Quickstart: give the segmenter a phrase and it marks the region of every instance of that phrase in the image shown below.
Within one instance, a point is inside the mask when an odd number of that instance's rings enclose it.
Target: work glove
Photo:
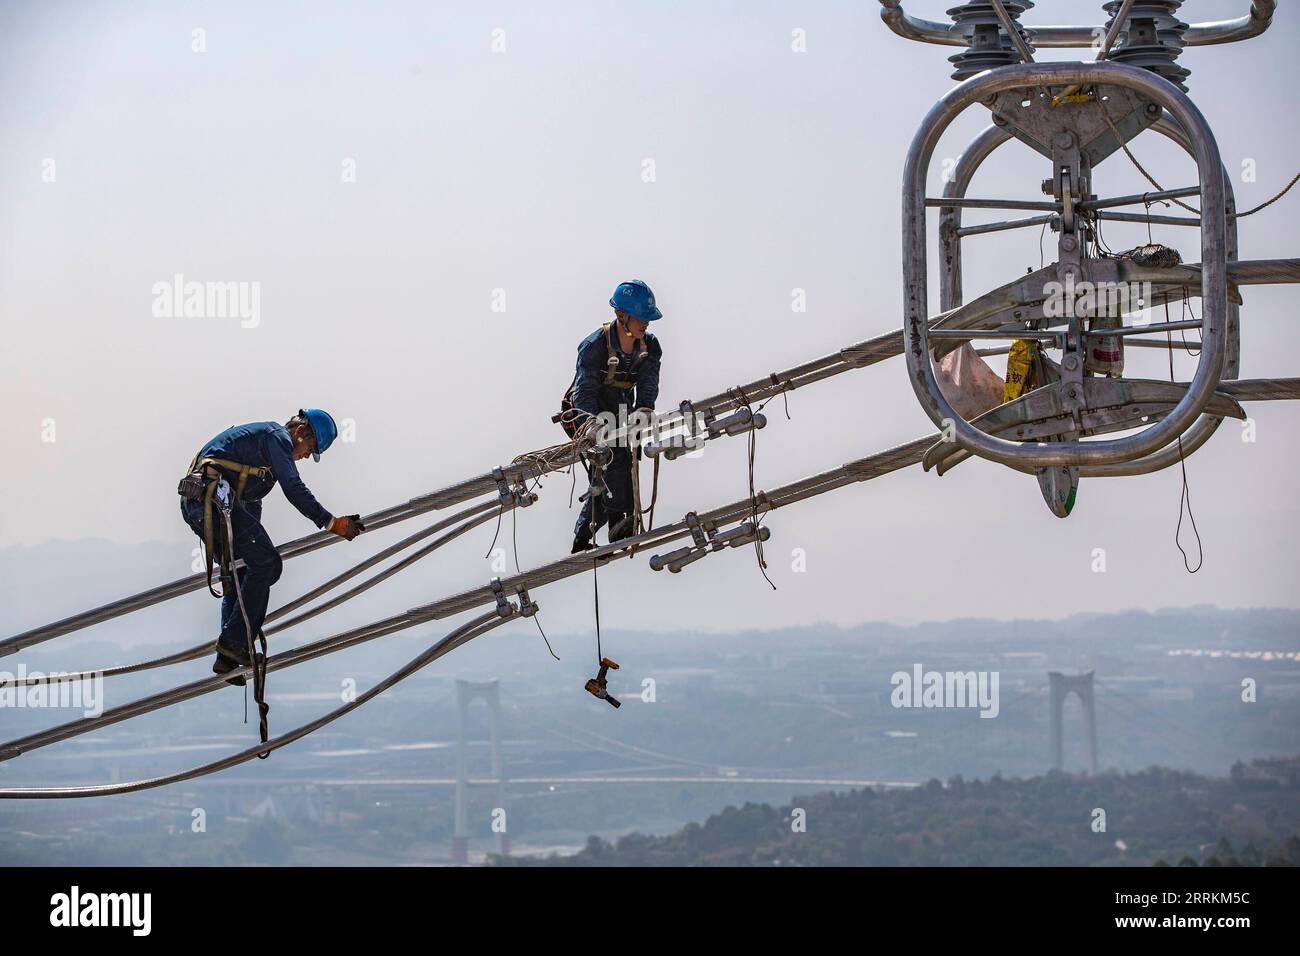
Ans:
[[[360,514],[346,516],[335,517],[328,527],[331,532],[350,541],[366,530],[360,519]]]

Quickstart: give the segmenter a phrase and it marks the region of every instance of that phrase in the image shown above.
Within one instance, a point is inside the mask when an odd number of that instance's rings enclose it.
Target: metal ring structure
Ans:
[[[1099,466],[1135,461],[1170,444],[1191,426],[1214,392],[1222,375],[1227,304],[1225,195],[1221,161],[1212,130],[1194,103],[1171,83],[1148,71],[1112,62],[1027,64],[1006,67],[975,76],[951,90],[926,115],[909,148],[903,176],[903,247],[905,356],[912,386],[926,413],[942,429],[951,422],[956,443],[976,455],[1011,466]],[[955,412],[939,389],[929,354],[926,237],[926,181],[932,154],[942,134],[956,117],[976,102],[1012,89],[1109,83],[1134,90],[1165,108],[1186,132],[1197,167],[1201,200],[1201,245],[1202,351],[1195,375],[1184,396],[1166,418],[1135,435],[1106,441],[1024,443],[1004,440],[980,431]]]
[[[1219,416],[1203,414],[1178,441],[1144,458],[1119,464],[1087,467],[1081,470],[1081,477],[1113,477],[1149,474],[1177,464],[1204,445],[1222,423]],[[963,211],[961,206],[939,207],[942,272],[940,287],[940,310],[946,312],[963,304],[962,237],[959,232]],[[977,136],[959,157],[944,191],[944,198],[963,199],[976,173],[989,156],[1013,136],[1005,127],[990,125]],[[1237,379],[1240,369],[1240,306],[1229,300],[1223,379]],[[1227,236],[1227,261],[1236,261],[1238,254],[1238,243],[1235,196],[1231,179],[1225,168],[1224,178]],[[1191,155],[1190,139],[1167,111],[1151,128],[1178,144]]]

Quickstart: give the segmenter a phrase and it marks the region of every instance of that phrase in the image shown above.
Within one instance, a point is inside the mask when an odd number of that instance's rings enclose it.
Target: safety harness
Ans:
[[[603,385],[627,391],[635,387],[639,367],[650,352],[643,336],[635,340],[635,347],[630,365],[626,371],[620,371],[622,350],[613,339],[615,323],[603,323],[602,329],[607,349],[606,371],[602,380]],[[552,421],[560,425],[571,440],[577,437],[578,421],[582,414],[574,405],[577,381],[576,372],[562,399],[560,412],[552,417]]]
[[[219,481],[229,473],[236,477],[234,497],[242,502],[247,481],[251,477],[263,479],[273,471],[269,466],[252,466],[230,460],[196,456],[191,463],[187,474],[178,485],[178,493],[185,499],[203,501],[203,542],[206,555],[205,566],[208,590],[216,597],[221,597],[212,586],[212,571],[216,561],[214,547],[214,495]]]
[[[604,385],[626,390],[634,387],[636,383],[636,373],[640,364],[649,352],[644,337],[634,339],[635,349],[629,370],[625,372],[619,371],[621,347],[615,344],[613,336],[615,323],[603,323],[603,328],[607,349],[606,373],[603,380]]]

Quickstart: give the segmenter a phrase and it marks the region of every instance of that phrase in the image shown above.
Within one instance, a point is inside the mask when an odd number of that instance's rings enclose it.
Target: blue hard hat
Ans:
[[[624,312],[636,319],[647,321],[653,321],[661,318],[662,314],[656,306],[653,292],[644,281],[638,279],[620,283],[608,303],[617,310]]]
[[[313,453],[313,460],[319,462],[321,453],[326,452],[337,436],[337,427],[331,415],[321,409],[300,409],[299,416],[306,420],[311,427],[316,439],[316,449]]]

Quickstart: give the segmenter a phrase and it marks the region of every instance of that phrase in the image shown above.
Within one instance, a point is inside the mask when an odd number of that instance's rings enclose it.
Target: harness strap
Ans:
[[[208,480],[203,500],[203,542],[206,554],[206,575],[208,591],[215,597],[221,597],[213,587],[212,580],[213,567],[217,560],[214,545],[215,538],[214,531],[213,498],[217,485],[217,480],[225,476],[222,472],[230,472],[237,476],[235,491],[235,499],[242,500],[248,477],[264,478],[273,471],[269,466],[253,466],[225,459],[195,456],[190,465],[189,474],[200,473]]]
[[[216,482],[212,481],[207,485],[203,502],[203,541],[206,559],[206,573],[208,590],[215,597],[222,597],[214,589],[212,583],[212,576],[213,566],[216,561],[214,546],[213,500],[216,488]]]
[[[242,500],[245,487],[249,477],[255,477],[261,479],[272,473],[272,469],[268,466],[253,466],[229,460],[209,457],[196,457],[190,467],[191,474],[201,468],[207,477],[220,477],[219,473],[214,473],[211,469],[218,469],[234,473],[237,477],[236,490],[236,498]]]
[[[643,337],[635,339],[636,349],[629,371],[625,372],[618,371],[622,352],[621,347],[615,345],[613,338],[613,328],[616,323],[603,323],[607,350],[606,374],[603,381],[603,385],[623,389],[632,389],[635,385],[635,372],[648,353],[648,348]]]

